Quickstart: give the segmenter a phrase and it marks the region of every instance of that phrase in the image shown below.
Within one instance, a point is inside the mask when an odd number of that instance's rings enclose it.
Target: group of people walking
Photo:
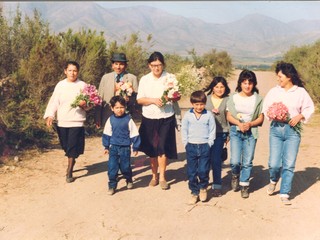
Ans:
[[[271,196],[275,191],[277,183],[281,176],[280,196],[283,204],[290,204],[289,198],[301,136],[300,132],[296,130],[297,124],[306,123],[314,111],[313,101],[305,89],[297,71],[291,63],[279,62],[276,67],[278,85],[271,89],[264,98],[259,93],[256,76],[253,71],[244,70],[240,73],[235,91],[232,95],[225,77],[215,76],[207,88],[193,92],[190,97],[191,107],[183,116],[181,126],[181,138],[186,151],[188,183],[191,194],[189,204],[194,204],[198,201],[206,201],[210,169],[213,175],[213,197],[220,197],[222,193],[222,148],[230,141],[231,188],[235,191],[240,190],[242,198],[249,198],[250,180],[258,134],[258,127],[262,126],[265,117],[271,121],[269,139],[269,164],[270,182],[266,191]],[[177,159],[176,130],[179,124],[176,117],[181,114],[177,101],[164,101],[163,96],[166,80],[170,74],[165,71],[165,63],[163,55],[159,52],[153,52],[148,59],[149,73],[143,76],[138,83],[136,77],[126,71],[127,61],[125,53],[115,53],[111,59],[113,72],[103,75],[98,90],[103,100],[102,106],[95,109],[96,124],[97,128],[103,127],[102,142],[106,154],[109,154],[108,167],[108,194],[113,195],[117,188],[117,178],[119,169],[126,181],[128,190],[133,188],[132,170],[130,162],[131,148],[134,156],[140,151],[145,153],[150,159],[152,176],[148,185],[152,187],[159,185],[164,190],[170,188],[165,175],[168,159]],[[76,62],[68,61],[65,67],[66,78],[57,84],[49,101],[44,117],[48,126],[51,127],[53,120],[57,119],[59,141],[68,159],[66,178],[67,183],[74,181],[72,173],[76,158],[84,152],[84,124],[88,107],[80,105],[76,108],[70,108],[71,103],[85,83],[78,79],[79,66]],[[117,83],[121,81],[130,83],[136,95],[126,98],[116,95]],[[268,112],[273,103],[282,102],[288,109],[286,118],[271,117]],[[127,110],[136,103],[142,106],[142,118],[139,130]]]

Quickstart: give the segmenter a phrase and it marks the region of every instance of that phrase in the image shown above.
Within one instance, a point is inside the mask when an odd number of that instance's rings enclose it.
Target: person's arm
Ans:
[[[252,127],[261,126],[264,120],[264,114],[262,113],[261,112],[257,119],[253,120],[255,121],[247,122],[249,129]]]
[[[49,100],[48,104],[45,111],[44,118],[46,120],[46,124],[48,128],[52,126],[53,122],[53,121],[55,118],[55,113],[57,112],[58,106],[58,101],[57,97],[58,93],[57,94],[59,87],[59,83],[58,83],[55,88],[52,95]]]
[[[132,119],[131,118],[128,124],[130,135],[130,140],[132,144],[133,154],[135,157],[138,153],[138,150],[140,146],[141,142],[141,139],[139,135],[138,129],[136,125]]]
[[[215,138],[216,138],[216,124],[213,114],[210,112],[207,113],[210,114],[209,123],[209,141],[208,143],[210,147],[213,146]]]
[[[156,106],[161,107],[163,106],[163,103],[161,99],[159,98],[153,98],[144,97],[137,99],[138,104],[145,106],[152,105],[150,104],[155,104]]]
[[[138,84],[137,77],[133,75],[132,84],[133,91],[136,92],[138,91]]]
[[[230,124],[238,126],[239,130],[242,132],[243,132],[247,131],[244,124],[246,123],[242,122],[238,119],[233,117],[231,113],[232,112],[227,111],[227,116],[226,114],[227,120],[228,120]]]
[[[189,123],[187,117],[188,113],[187,111],[182,119],[181,132],[182,143],[185,148],[188,142],[188,133]]]
[[[103,145],[105,149],[104,151],[106,155],[107,153],[108,155],[109,151],[110,142],[112,134],[112,129],[111,125],[110,118],[109,118],[106,123],[103,131],[102,138],[102,145]]]

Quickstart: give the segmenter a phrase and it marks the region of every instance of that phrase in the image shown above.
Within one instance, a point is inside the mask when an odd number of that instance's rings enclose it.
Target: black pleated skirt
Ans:
[[[176,135],[175,132],[175,115],[168,118],[156,119],[149,119],[142,116],[141,124],[139,129],[139,133],[141,138],[141,142],[139,150],[143,152],[150,157],[157,157],[164,154],[167,158],[172,159],[177,159]]]
[[[65,156],[74,158],[78,158],[79,156],[80,155],[84,153],[85,141],[85,132],[84,127],[72,127],[68,128],[62,127],[57,127],[57,130],[59,138],[60,144],[65,153]]]

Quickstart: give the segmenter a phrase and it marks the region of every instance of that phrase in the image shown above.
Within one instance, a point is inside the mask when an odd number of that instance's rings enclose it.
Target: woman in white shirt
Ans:
[[[276,185],[280,177],[282,178],[280,189],[280,196],[283,203],[290,206],[289,196],[291,189],[295,166],[297,156],[301,138],[301,134],[297,129],[298,124],[306,123],[309,119],[314,111],[314,104],[311,98],[305,89],[297,71],[292,63],[280,62],[276,66],[275,72],[276,72],[279,82],[277,86],[271,89],[266,95],[263,106],[263,111],[266,117],[271,120],[269,140],[269,165],[270,183],[267,189],[267,194],[272,195],[276,189]],[[276,120],[268,114],[268,110],[273,103],[279,103],[281,102],[288,108],[288,114],[287,119],[281,120]]]
[[[168,184],[165,177],[165,173],[167,164],[167,159],[177,159],[176,137],[175,130],[175,114],[172,101],[168,101],[165,105],[161,98],[165,89],[165,81],[168,74],[164,69],[165,64],[163,55],[159,52],[153,52],[148,59],[148,65],[151,71],[151,72],[142,77],[139,83],[137,98],[138,104],[142,105],[142,121],[139,129],[139,133],[141,137],[141,141],[140,150],[150,157],[152,176],[149,186],[157,186],[160,182],[160,187],[164,190],[169,188]],[[159,177],[158,174],[158,167],[159,169]]]

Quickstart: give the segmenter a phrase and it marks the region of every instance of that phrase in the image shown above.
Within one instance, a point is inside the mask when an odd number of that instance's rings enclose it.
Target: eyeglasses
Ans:
[[[157,64],[159,65],[151,64],[150,63],[151,68],[159,68],[163,67],[163,64]]]

